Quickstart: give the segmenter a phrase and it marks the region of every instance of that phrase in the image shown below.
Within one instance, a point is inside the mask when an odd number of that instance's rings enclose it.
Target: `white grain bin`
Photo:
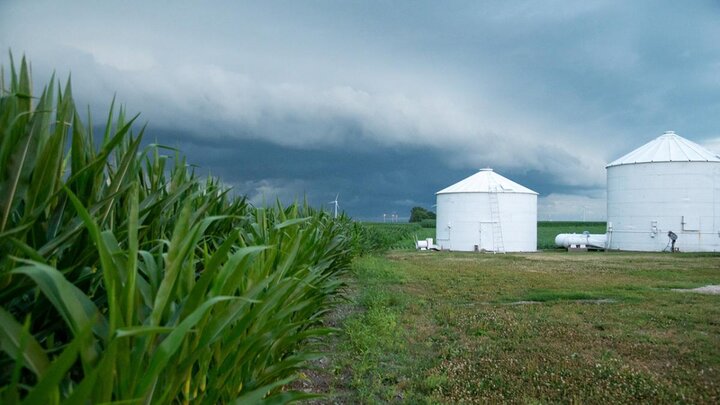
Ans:
[[[720,156],[668,130],[661,136],[607,165],[607,192],[608,248],[633,251],[657,251],[670,250],[669,231],[677,235],[675,247],[681,251],[720,251]]]
[[[489,251],[494,252],[535,251],[537,244],[537,193],[496,173],[491,169],[481,169],[479,172],[436,193],[437,199],[436,240],[438,249],[460,251]]]

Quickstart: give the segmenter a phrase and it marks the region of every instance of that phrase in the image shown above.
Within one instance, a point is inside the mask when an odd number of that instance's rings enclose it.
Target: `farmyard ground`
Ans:
[[[322,403],[388,402],[415,403],[559,402],[610,403],[663,402],[717,403],[720,398],[720,296],[672,291],[720,284],[720,256],[709,254],[648,254],[601,252],[570,254],[563,252],[500,255],[447,253],[392,252],[385,255],[359,259],[355,264],[356,276],[351,285],[353,300],[339,309],[332,322],[343,330],[326,348],[318,370],[308,371],[305,388],[330,394]]]

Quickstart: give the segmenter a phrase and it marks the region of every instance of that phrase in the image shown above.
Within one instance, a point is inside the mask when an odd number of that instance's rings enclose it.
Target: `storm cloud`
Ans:
[[[119,6],[93,2],[9,1],[0,5],[0,48],[27,55],[32,62],[36,83],[43,83],[55,69],[60,77],[72,73],[77,100],[93,106],[94,115],[103,115],[113,94],[150,124],[149,137],[180,148],[206,171],[217,175],[255,202],[308,198],[314,204],[325,204],[339,192],[341,204],[351,215],[366,219],[379,218],[388,211],[406,215],[412,205],[433,205],[434,192],[487,165],[541,193],[540,218],[604,218],[604,164],[670,129],[714,149],[720,144],[716,118],[720,112],[720,7],[717,2],[529,1],[441,2],[259,2],[251,5],[234,2],[126,2]]]

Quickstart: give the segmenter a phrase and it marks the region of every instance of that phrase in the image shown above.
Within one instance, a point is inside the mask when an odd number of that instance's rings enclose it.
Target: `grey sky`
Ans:
[[[362,218],[381,218],[384,211],[407,215],[411,205],[433,205],[434,192],[487,166],[540,192],[540,219],[555,218],[604,217],[604,164],[670,129],[710,148],[720,147],[720,3],[712,1],[598,1],[340,2],[332,1],[239,3],[234,1],[196,2],[31,2],[12,1],[0,3],[0,48],[26,54],[33,64],[36,84],[44,82],[54,68],[61,77],[72,71],[76,97],[102,114],[113,94],[150,124],[150,136],[179,147],[194,161],[257,201],[306,195],[316,205],[331,200],[338,191],[349,214]]]

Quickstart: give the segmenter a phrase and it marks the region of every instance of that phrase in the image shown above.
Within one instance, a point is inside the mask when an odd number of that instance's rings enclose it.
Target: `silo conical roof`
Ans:
[[[676,134],[672,131],[666,131],[663,135],[608,164],[606,168],[613,166],[642,163],[663,162],[720,162],[720,155],[705,148]]]
[[[437,192],[436,194],[463,193],[486,193],[492,191],[496,191],[499,193],[511,193],[538,194],[532,190],[512,181],[501,175],[495,172],[490,168],[483,168],[475,174],[463,180]]]

